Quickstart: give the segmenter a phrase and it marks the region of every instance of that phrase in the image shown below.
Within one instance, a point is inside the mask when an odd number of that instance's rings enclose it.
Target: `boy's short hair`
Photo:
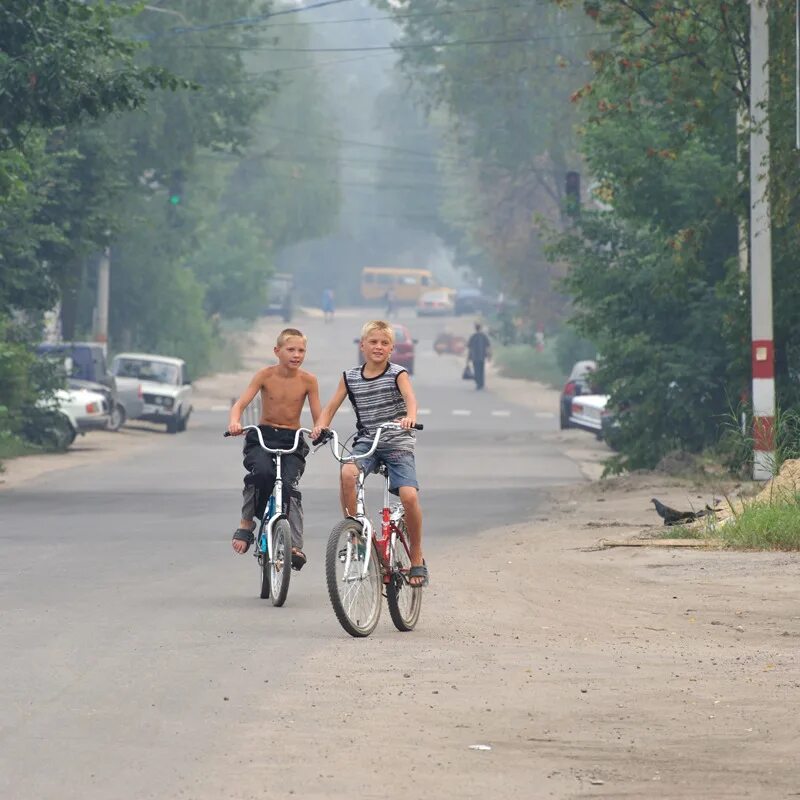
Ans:
[[[305,345],[307,342],[307,338],[299,329],[293,328],[286,328],[280,332],[277,338],[276,344],[277,348],[283,346],[289,338],[297,337],[303,339]]]
[[[367,338],[370,334],[377,331],[378,332],[385,333],[393,343],[395,338],[393,326],[389,323],[383,320],[373,320],[364,324],[361,333],[361,339],[362,341]]]

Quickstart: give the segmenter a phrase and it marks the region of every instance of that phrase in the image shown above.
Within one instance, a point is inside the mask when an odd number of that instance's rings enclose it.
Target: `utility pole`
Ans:
[[[97,316],[95,336],[95,341],[105,343],[108,341],[108,321],[110,278],[110,247],[106,245],[98,262],[97,287]]]
[[[754,480],[766,480],[772,476],[775,463],[774,421],[775,417],[775,386],[773,320],[771,235],[769,188],[769,36],[767,0],[750,0],[750,214],[752,381],[754,452]]]

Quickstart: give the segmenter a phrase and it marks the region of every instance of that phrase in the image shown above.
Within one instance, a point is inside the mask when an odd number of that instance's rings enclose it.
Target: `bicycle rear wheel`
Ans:
[[[365,536],[361,525],[353,519],[345,519],[334,528],[329,537],[326,553],[326,576],[329,595],[336,617],[346,632],[355,637],[367,637],[375,628],[380,617],[382,588],[381,572],[377,553],[370,538]],[[368,568],[364,575],[364,564],[367,548],[370,548]]]
[[[292,545],[290,525],[286,519],[279,519],[275,524],[272,531],[273,553],[273,561],[269,566],[272,601],[274,606],[279,607],[283,605],[287,596],[290,582],[291,568],[291,549]]]
[[[405,632],[413,630],[419,619],[422,602],[422,587],[411,587],[407,582],[406,577],[411,566],[410,547],[408,536],[404,521],[401,521],[392,555],[390,579],[387,585],[387,603],[392,620],[396,628],[400,631]]]

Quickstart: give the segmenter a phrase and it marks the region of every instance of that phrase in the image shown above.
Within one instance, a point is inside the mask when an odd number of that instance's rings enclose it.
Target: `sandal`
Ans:
[[[233,534],[232,541],[242,541],[246,543],[246,547],[240,554],[246,553],[254,542],[255,538],[252,530],[237,528]]]
[[[424,563],[421,565],[412,566],[407,574],[408,585],[412,588],[421,588],[429,586],[429,572],[427,567]],[[412,583],[413,578],[421,578],[422,580]]]
[[[300,571],[305,564],[307,560],[305,555],[301,549],[297,548],[292,548],[292,554],[291,558],[292,564],[292,570]]]

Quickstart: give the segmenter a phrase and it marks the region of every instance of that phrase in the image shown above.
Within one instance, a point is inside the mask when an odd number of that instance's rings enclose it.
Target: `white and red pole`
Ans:
[[[750,200],[751,206],[750,231],[751,287],[752,380],[754,453],[754,480],[765,480],[773,475],[775,463],[775,386],[773,320],[771,234],[769,190],[769,124],[768,111],[769,89],[769,49],[768,6],[766,0],[751,0],[750,59]]]

